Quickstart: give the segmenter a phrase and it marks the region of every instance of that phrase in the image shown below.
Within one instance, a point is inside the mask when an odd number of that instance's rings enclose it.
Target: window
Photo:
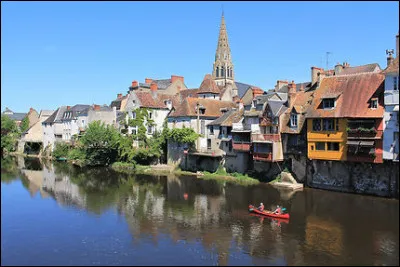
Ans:
[[[328,142],[327,145],[327,149],[331,151],[339,151],[339,143],[337,142]]]
[[[232,141],[229,141],[229,150],[231,153],[232,149]]]
[[[82,120],[82,126],[85,126],[85,120]]]
[[[206,96],[204,94],[203,96],[204,100]]]
[[[153,126],[149,125],[147,129],[148,131],[147,130],[148,134],[152,134],[153,132]]]
[[[325,142],[316,142],[316,150],[322,151],[325,150]]]
[[[371,109],[376,109],[378,106],[378,99],[371,99]]]
[[[335,127],[336,131],[339,131],[339,119],[336,119],[336,122]]]
[[[211,149],[211,139],[207,139],[207,149]]]
[[[253,108],[255,108],[257,104],[257,100],[253,100],[252,105]]]
[[[212,125],[211,125],[209,129],[210,131],[210,135],[213,135],[214,133],[214,129]]]
[[[217,67],[216,70],[216,76],[218,79],[219,75],[219,67]]]
[[[297,127],[297,114],[291,114],[290,119],[290,125],[293,127]]]
[[[335,100],[334,98],[330,98],[326,99],[323,99],[323,108],[326,109],[332,109],[334,108]]]
[[[201,120],[201,134],[204,135],[205,133],[205,120]]]
[[[399,89],[398,86],[398,76],[394,76],[396,77],[393,77],[393,83],[394,87],[393,88],[394,90],[398,90]]]
[[[152,112],[149,112],[149,119],[153,118],[152,117]]]
[[[323,119],[323,130],[326,131],[333,131],[334,129],[334,119]]]
[[[136,112],[132,112],[132,118],[135,119],[136,117]]]
[[[313,119],[313,131],[321,131],[321,120],[319,119]]]
[[[200,108],[199,112],[200,110],[200,114],[205,114],[205,108]]]

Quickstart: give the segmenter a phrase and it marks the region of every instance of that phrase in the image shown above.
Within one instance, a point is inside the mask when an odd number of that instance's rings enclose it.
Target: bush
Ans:
[[[79,148],[74,148],[68,152],[68,159],[75,160],[79,160],[84,161],[86,158],[86,154],[84,150]]]
[[[70,145],[65,143],[59,142],[60,143],[56,143],[56,145],[53,151],[53,157],[56,159],[63,157],[67,158],[68,156],[69,150],[71,149]]]

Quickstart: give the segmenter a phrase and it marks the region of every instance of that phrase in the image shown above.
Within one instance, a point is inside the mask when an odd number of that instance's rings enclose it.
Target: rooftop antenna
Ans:
[[[390,58],[394,53],[394,49],[386,49],[386,53]]]
[[[328,70],[329,62],[329,54],[333,54],[330,52],[326,52],[326,70]]]

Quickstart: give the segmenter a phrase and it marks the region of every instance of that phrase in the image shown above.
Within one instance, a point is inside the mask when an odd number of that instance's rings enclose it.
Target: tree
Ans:
[[[15,122],[6,115],[2,114],[1,117],[1,147],[2,153],[4,152],[8,152],[15,151],[16,143],[18,138],[20,134],[18,127]]]
[[[88,165],[108,165],[114,162],[118,155],[118,151],[120,136],[118,130],[112,126],[105,124],[99,121],[94,121],[88,125],[88,127],[84,135],[80,138],[79,142],[83,145],[82,146],[86,151],[86,157]]]
[[[21,121],[20,128],[21,132],[23,133],[29,129],[29,122],[30,124],[29,118],[28,116],[24,116],[26,117]]]

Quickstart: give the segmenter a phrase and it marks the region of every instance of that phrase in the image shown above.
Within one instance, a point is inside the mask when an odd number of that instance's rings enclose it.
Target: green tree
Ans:
[[[117,159],[120,135],[117,129],[110,125],[106,125],[99,121],[95,121],[90,123],[84,135],[79,140],[82,145],[86,151],[86,157],[88,165],[108,165],[112,163]]]
[[[4,152],[8,152],[15,151],[17,140],[20,134],[18,127],[15,122],[7,116],[3,114],[1,116],[1,147],[2,153]]]
[[[20,128],[21,132],[23,133],[29,129],[29,122],[30,124],[29,118],[28,116],[24,116],[26,117],[21,121]]]

